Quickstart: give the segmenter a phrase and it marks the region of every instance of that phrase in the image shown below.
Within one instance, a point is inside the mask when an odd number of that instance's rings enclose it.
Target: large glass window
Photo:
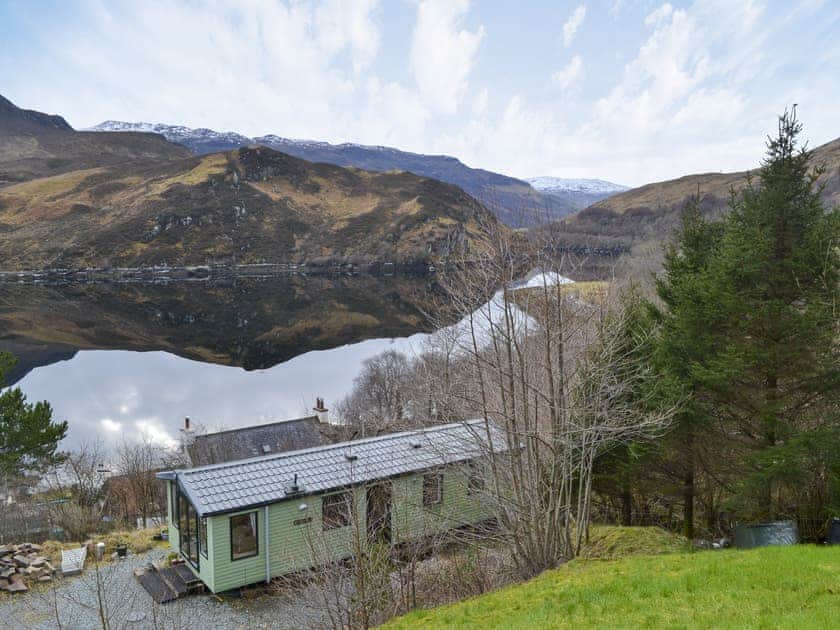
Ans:
[[[255,511],[230,517],[230,527],[231,559],[236,560],[256,556],[258,553],[258,513]]]
[[[206,558],[208,557],[207,544],[207,521],[206,517],[200,517],[198,523],[198,532],[199,550],[202,555]]]
[[[343,527],[350,525],[352,509],[352,496],[351,492],[343,492],[323,497],[322,504],[322,515],[323,529],[328,530]]]
[[[179,526],[177,512],[177,488],[176,483],[170,482],[169,486],[170,490],[170,500],[171,520],[171,524],[180,529]]]
[[[423,506],[428,507],[442,503],[443,499],[443,473],[433,472],[424,474],[423,479]]]
[[[198,566],[199,562],[198,553],[199,546],[198,531],[198,517],[192,505],[183,494],[179,490],[178,495],[178,524],[180,543],[180,548],[182,555],[190,561],[194,566]]]

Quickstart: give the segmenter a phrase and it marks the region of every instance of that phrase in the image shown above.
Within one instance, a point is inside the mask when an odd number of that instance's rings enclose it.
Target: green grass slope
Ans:
[[[387,628],[554,628],[577,627],[610,628],[831,628],[840,625],[840,547],[803,546],[775,547],[746,551],[735,550],[630,557],[611,561],[579,559],[522,584],[449,606],[416,612],[392,621]]]

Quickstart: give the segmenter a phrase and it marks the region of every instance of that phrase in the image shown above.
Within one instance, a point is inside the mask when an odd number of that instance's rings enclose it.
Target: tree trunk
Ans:
[[[684,534],[687,539],[692,540],[695,534],[694,523],[695,492],[694,477],[694,470],[693,463],[690,463],[689,470],[684,479],[683,492],[684,514],[683,512],[684,522]]]
[[[625,483],[622,488],[621,500],[622,504],[621,525],[626,526],[632,525],[632,497],[630,485],[629,483]]]

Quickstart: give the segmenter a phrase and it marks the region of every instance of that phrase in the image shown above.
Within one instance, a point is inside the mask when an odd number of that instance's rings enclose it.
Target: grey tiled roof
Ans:
[[[186,447],[192,466],[202,466],[267,455],[325,445],[328,441],[316,416],[294,419],[289,420],[200,435],[195,436],[193,443]]]
[[[203,467],[160,473],[159,477],[170,480],[176,480],[199,514],[204,516],[278,502],[291,497],[322,492],[350,485],[427,469],[446,464],[473,459],[487,451],[487,435],[484,420],[479,419],[331,445]],[[504,435],[490,423],[494,452],[506,451]],[[296,493],[289,488],[296,476],[300,491]]]

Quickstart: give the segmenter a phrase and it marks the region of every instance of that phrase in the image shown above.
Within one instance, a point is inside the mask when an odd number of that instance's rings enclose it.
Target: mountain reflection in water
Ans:
[[[71,422],[66,448],[95,437],[116,441],[144,433],[161,442],[175,438],[183,417],[187,415],[212,428],[233,427],[303,415],[319,395],[333,405],[349,391],[363,360],[389,348],[409,352],[420,345],[430,327],[424,313],[430,306],[435,287],[428,278],[300,277],[232,279],[223,283],[177,282],[162,284],[76,284],[59,286],[0,284],[0,350],[13,351],[20,363],[8,381],[21,387],[31,400],[50,400],[57,418]]]

